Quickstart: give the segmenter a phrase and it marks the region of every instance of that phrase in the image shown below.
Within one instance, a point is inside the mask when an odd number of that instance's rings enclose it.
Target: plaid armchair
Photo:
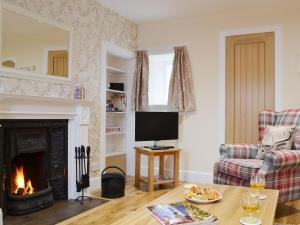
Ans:
[[[261,141],[263,136],[265,127],[269,125],[277,126],[292,125],[296,126],[294,141],[292,150],[272,151],[267,154],[264,160],[255,159],[258,149],[258,144],[249,145],[245,144],[222,144],[220,147],[220,161],[214,164],[214,183],[219,184],[249,186],[252,173],[258,173],[266,175],[266,188],[271,189],[277,189],[280,191],[279,202],[284,202],[294,200],[300,198],[300,109],[292,109],[279,112],[267,111],[261,112],[259,116],[259,140]]]

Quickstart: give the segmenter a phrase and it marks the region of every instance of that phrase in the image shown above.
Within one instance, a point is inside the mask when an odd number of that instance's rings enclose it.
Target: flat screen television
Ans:
[[[178,139],[178,112],[136,112],[135,117],[135,141],[151,141],[170,140],[174,140]]]

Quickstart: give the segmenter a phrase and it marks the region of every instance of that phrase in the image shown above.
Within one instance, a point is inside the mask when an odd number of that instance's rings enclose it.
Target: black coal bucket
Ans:
[[[112,166],[105,168],[102,172],[101,177],[102,197],[105,198],[119,198],[124,196],[125,194],[125,176],[126,176],[124,171],[118,167]],[[105,172],[109,169],[115,169],[119,171],[109,172]]]

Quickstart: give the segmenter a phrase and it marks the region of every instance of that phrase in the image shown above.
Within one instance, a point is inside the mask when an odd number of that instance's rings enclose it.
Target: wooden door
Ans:
[[[274,109],[275,101],[275,68],[274,70],[275,59],[274,32],[261,33],[245,35],[229,36],[226,39],[226,143],[258,143],[258,118],[259,112],[265,109]]]
[[[48,74],[51,75],[64,77],[68,77],[68,52],[64,50],[60,50],[62,51],[49,51],[48,54]]]

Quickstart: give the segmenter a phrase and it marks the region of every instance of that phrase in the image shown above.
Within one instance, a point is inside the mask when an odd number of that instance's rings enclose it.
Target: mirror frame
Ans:
[[[66,84],[72,85],[72,47],[73,29],[65,25],[53,20],[46,18],[41,15],[27,10],[18,6],[0,0],[0,17],[1,15],[0,22],[0,47],[2,50],[2,23],[3,17],[2,10],[5,9],[13,12],[33,19],[59,28],[65,30],[69,32],[68,55],[68,77],[66,78],[51,75],[40,72],[23,71],[17,69],[7,68],[0,66],[0,77],[24,79],[32,80],[37,81],[42,81],[51,83]],[[2,63],[2,54],[0,54],[0,60]]]

